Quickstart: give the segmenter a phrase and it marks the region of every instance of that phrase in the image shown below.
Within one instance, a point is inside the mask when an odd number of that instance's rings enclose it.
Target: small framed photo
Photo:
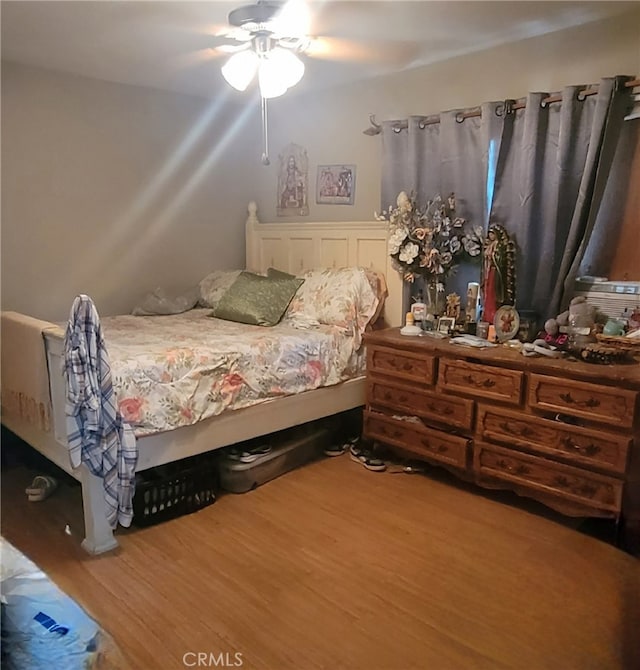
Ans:
[[[437,324],[437,331],[444,334],[450,334],[455,326],[455,318],[451,317],[439,317]]]
[[[316,204],[339,204],[354,205],[356,165],[318,165],[316,189]]]

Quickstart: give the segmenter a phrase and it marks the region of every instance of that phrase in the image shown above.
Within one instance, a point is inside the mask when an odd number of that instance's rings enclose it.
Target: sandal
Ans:
[[[371,452],[365,451],[360,451],[356,454],[351,450],[351,458],[352,460],[361,464],[367,469],[373,471],[384,471],[387,467],[384,461],[375,457]]]
[[[31,484],[25,491],[30,502],[36,502],[44,500],[54,492],[58,484],[55,478],[47,475],[36,475]]]

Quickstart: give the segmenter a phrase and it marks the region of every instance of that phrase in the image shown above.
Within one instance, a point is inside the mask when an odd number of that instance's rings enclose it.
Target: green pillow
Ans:
[[[295,278],[295,275],[288,273],[272,267],[267,269],[267,275],[269,278],[273,278],[290,279]]]
[[[242,272],[231,286],[224,294],[211,314],[213,317],[236,322],[264,326],[274,326],[280,321],[297,290],[304,280],[293,277],[267,277],[247,272]]]

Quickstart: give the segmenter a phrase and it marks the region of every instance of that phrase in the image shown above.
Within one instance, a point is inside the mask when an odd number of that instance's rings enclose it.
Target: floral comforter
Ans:
[[[364,369],[364,357],[359,338],[346,334],[344,328],[326,325],[300,330],[285,322],[269,328],[239,324],[209,317],[210,309],[195,309],[180,315],[168,316],[125,316],[103,317],[101,321],[111,365],[114,385],[121,414],[139,437],[192,424],[227,410],[247,407],[268,399],[335,384],[362,373]]]

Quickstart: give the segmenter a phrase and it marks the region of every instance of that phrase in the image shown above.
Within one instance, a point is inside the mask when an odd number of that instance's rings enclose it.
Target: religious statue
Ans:
[[[460,296],[455,293],[451,293],[446,296],[446,306],[445,313],[446,317],[454,318],[456,322],[460,319],[461,303]]]
[[[483,300],[483,309],[482,320],[493,323],[496,311],[501,305],[515,305],[515,244],[503,227],[497,224],[490,224],[483,248],[482,292]]]

